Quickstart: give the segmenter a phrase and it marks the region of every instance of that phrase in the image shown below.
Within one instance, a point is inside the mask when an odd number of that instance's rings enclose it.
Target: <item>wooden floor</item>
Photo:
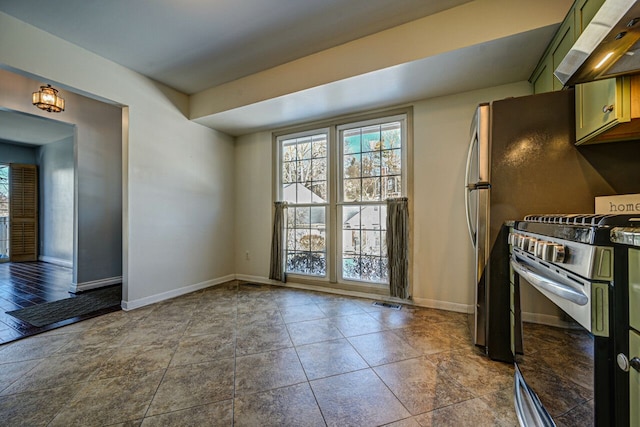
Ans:
[[[7,314],[5,312],[40,304],[75,297],[75,294],[68,291],[72,282],[72,269],[42,262],[27,262],[25,263],[0,263],[0,344],[2,344],[62,326],[77,322],[101,313],[94,313],[90,315],[78,317],[42,327],[36,327]],[[114,311],[110,309],[104,312]]]

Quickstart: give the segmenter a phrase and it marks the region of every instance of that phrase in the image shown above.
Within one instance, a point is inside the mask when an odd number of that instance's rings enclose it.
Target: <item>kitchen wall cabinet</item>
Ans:
[[[534,93],[540,93],[558,90],[562,90],[563,86],[560,82],[553,74],[554,71],[567,54],[569,50],[604,2],[604,0],[576,0],[555,35],[538,64],[530,79],[533,86]]]
[[[576,39],[584,30],[591,21],[604,2],[604,0],[577,0],[574,5],[573,8],[574,28],[576,32]]]
[[[595,137],[616,125],[630,120],[630,114],[629,109],[630,101],[629,78],[613,78],[577,85],[575,89],[576,121],[576,143],[580,144],[590,141]]]
[[[630,403],[630,426],[636,426],[640,425],[640,399],[640,373],[636,370],[632,368],[630,371],[630,395],[629,399]],[[640,334],[632,330],[629,333],[629,339],[630,355],[640,355]]]
[[[619,141],[638,139],[638,135],[640,131],[640,98],[636,95],[640,93],[640,76],[614,78],[576,85],[575,92],[576,120],[576,144],[586,144]],[[634,92],[636,94],[635,98],[631,96]]]
[[[569,15],[571,19],[565,19],[558,30],[541,61],[536,68],[532,77],[531,82],[533,85],[534,93],[540,93],[561,90],[563,86],[553,73],[557,66],[568,52],[575,41],[574,21],[572,12],[570,11]]]
[[[636,357],[640,357],[640,314],[637,309],[640,304],[640,249],[633,248],[629,250],[629,321],[630,325],[629,332],[629,359]],[[630,377],[630,426],[636,426],[640,425],[640,372],[632,367],[629,371]]]
[[[640,127],[640,115],[640,80],[634,78],[622,77],[576,85],[576,144],[596,143],[637,139]],[[562,83],[552,74],[601,7],[605,0],[576,0],[545,51],[530,79],[535,94],[563,89]],[[632,91],[639,99],[634,101],[631,96]]]

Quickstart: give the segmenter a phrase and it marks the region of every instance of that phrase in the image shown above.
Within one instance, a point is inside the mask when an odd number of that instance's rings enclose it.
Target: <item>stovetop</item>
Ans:
[[[515,222],[515,229],[565,240],[584,243],[592,245],[611,245],[611,231],[612,227],[640,227],[640,215],[593,214],[542,214],[540,215],[527,215],[523,220]]]
[[[545,214],[541,215],[529,215],[525,216],[524,221],[551,224],[582,226],[601,227],[610,226],[608,227],[619,226],[635,226],[640,225],[640,215],[612,214]]]

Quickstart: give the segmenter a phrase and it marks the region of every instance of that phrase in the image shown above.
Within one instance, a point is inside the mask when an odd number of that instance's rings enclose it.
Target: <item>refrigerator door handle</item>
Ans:
[[[469,145],[465,173],[465,180],[466,184],[465,193],[465,209],[469,235],[474,249],[476,246],[476,232],[472,223],[471,213],[470,198],[471,192],[477,189],[477,183],[471,183],[470,180],[471,163],[474,149],[477,145],[477,133],[473,131],[473,135]]]

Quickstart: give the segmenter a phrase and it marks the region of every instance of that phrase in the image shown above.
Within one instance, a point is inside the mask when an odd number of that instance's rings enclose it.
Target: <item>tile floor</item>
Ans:
[[[0,424],[10,426],[188,426],[434,426],[516,426],[511,396],[513,368],[508,364],[489,361],[472,346],[464,314],[405,306],[399,311],[373,306],[370,300],[279,287],[255,286],[233,282],[132,311],[119,311],[0,346]]]

